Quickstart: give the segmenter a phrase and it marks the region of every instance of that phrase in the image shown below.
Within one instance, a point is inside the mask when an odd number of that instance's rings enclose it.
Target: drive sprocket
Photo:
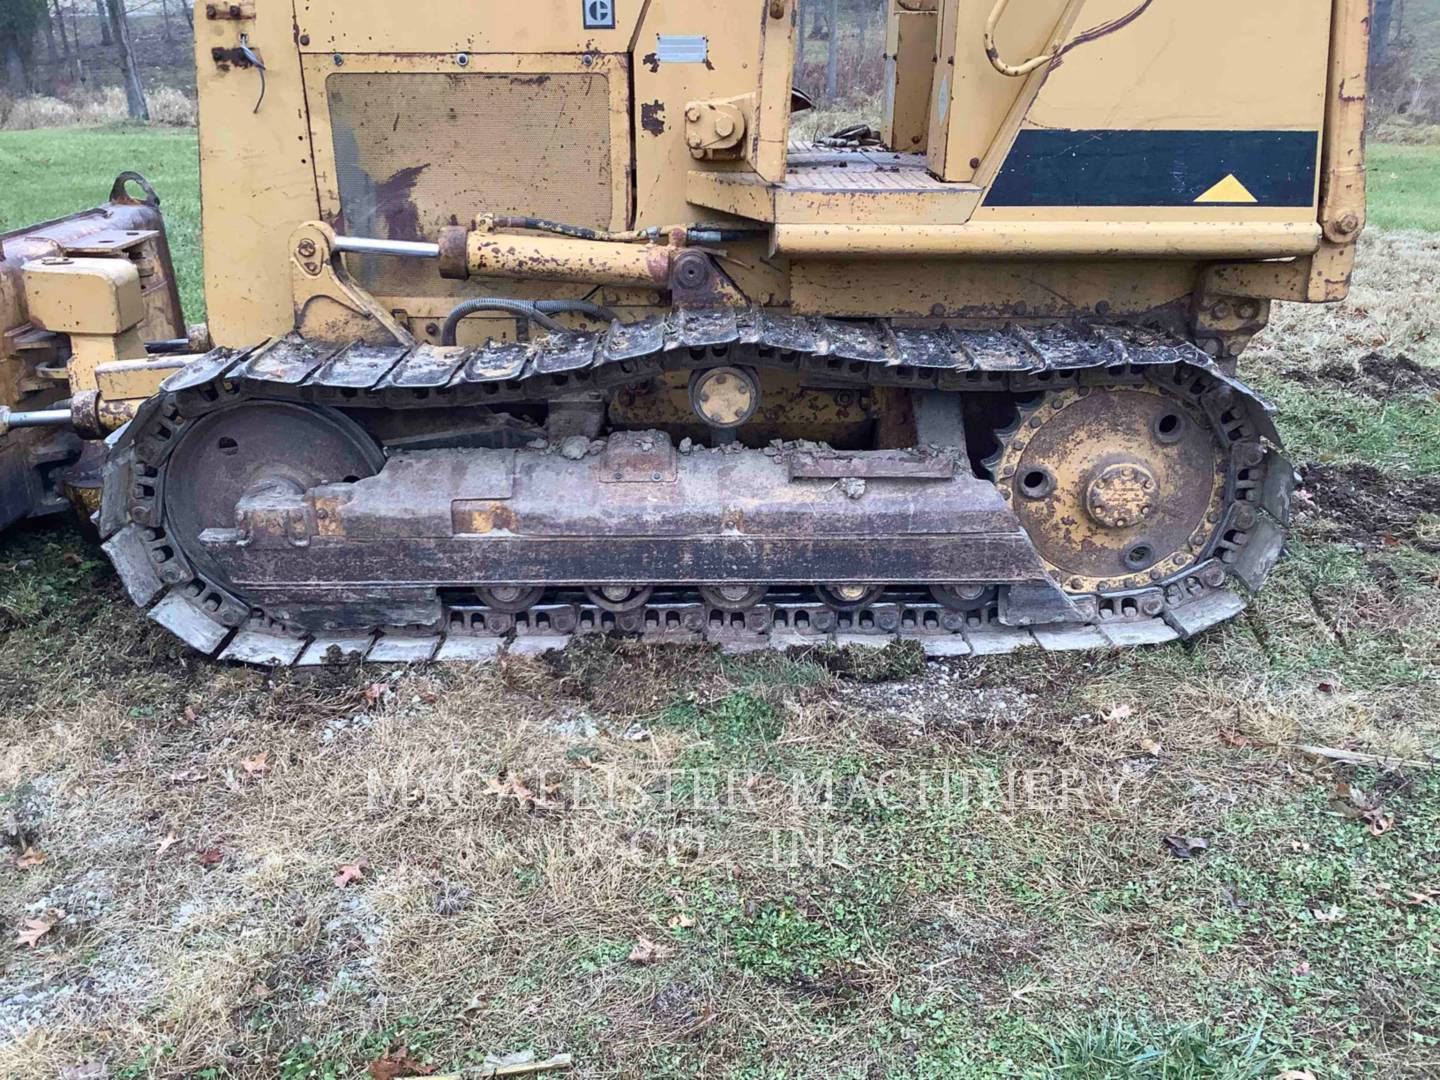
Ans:
[[[1222,521],[1227,500],[1228,451],[1202,409],[1154,384],[1080,385],[1044,393],[1020,409],[1018,424],[998,434],[1001,450],[988,462],[998,488],[1019,518],[1048,569],[1066,590],[1075,594],[1103,593],[1147,587],[1186,572],[1203,557]]]

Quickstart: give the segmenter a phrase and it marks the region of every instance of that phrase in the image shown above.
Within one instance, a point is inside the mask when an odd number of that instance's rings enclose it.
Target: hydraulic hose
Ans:
[[[498,311],[508,313],[534,322],[551,332],[562,332],[565,328],[547,315],[539,311],[530,302],[499,298],[475,298],[459,304],[447,318],[443,327],[441,338],[441,345],[454,345],[459,324],[465,317],[485,311]]]
[[[545,314],[574,313],[585,315],[608,322],[618,321],[618,317],[613,310],[584,300],[542,300],[534,302],[535,309]]]
[[[612,310],[583,300],[551,300],[527,301],[490,297],[467,300],[456,307],[447,318],[442,329],[441,345],[455,345],[459,324],[468,316],[487,311],[505,312],[532,321],[551,332],[563,332],[566,328],[549,316],[561,313],[575,313],[613,322],[618,318]]]

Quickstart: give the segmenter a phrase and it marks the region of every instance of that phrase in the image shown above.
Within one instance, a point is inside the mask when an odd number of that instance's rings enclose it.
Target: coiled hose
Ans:
[[[610,322],[618,321],[613,310],[582,300],[554,300],[524,301],[505,298],[485,297],[467,300],[456,307],[447,317],[442,330],[441,345],[455,345],[459,324],[467,317],[484,311],[499,311],[526,319],[552,332],[564,332],[566,328],[549,316],[561,313],[575,313]]]

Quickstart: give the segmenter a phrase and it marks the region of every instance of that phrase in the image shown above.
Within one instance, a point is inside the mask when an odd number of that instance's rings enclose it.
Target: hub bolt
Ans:
[[[1148,519],[1154,514],[1155,506],[1152,494],[1156,487],[1156,481],[1148,468],[1141,464],[1127,465],[1115,464],[1103,468],[1092,479],[1086,490],[1086,510],[1096,523],[1106,528],[1125,528]]]

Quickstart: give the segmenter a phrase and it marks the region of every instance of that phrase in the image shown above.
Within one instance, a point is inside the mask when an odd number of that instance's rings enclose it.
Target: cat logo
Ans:
[[[614,29],[616,25],[615,21],[614,0],[582,0],[582,5],[584,17],[584,28],[589,29]]]

